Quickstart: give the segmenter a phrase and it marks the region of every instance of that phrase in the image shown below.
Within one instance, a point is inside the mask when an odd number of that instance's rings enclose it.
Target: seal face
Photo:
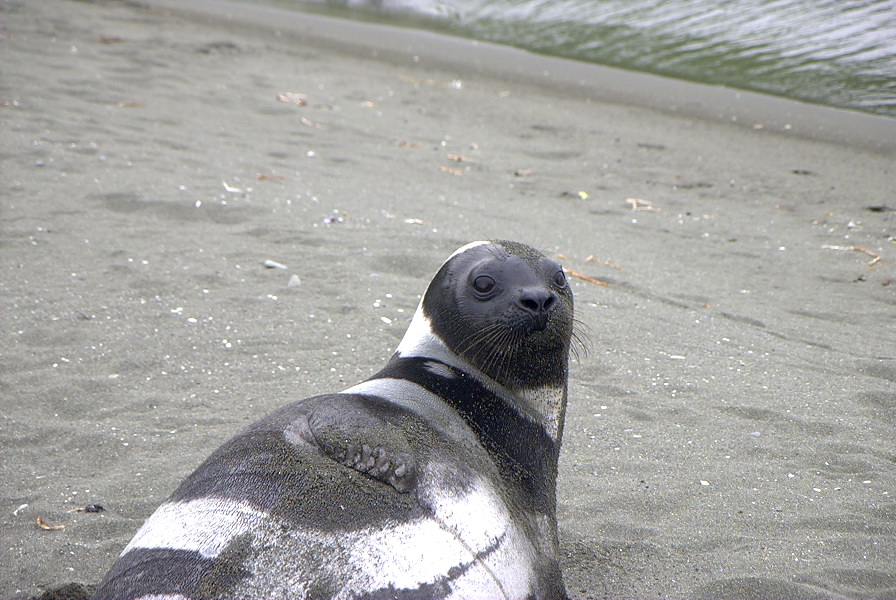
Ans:
[[[100,585],[94,598],[562,598],[567,597],[559,568],[555,492],[558,456],[567,394],[567,365],[573,326],[573,297],[561,266],[525,244],[501,241],[471,243],[454,253],[433,278],[400,345],[386,366],[370,379],[340,393],[318,396],[289,404],[248,427],[212,454],[143,525]]]

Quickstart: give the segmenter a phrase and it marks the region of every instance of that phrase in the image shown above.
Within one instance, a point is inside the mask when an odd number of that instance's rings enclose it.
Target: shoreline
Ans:
[[[896,119],[722,86],[702,84],[661,76],[533,53],[512,47],[397,26],[356,21],[316,14],[222,0],[142,0],[143,4],[214,23],[237,27],[249,25],[261,31],[290,36],[306,44],[324,43],[354,54],[404,64],[417,62],[463,73],[473,68],[477,76],[512,82],[530,84],[575,95],[592,102],[632,105],[704,120],[714,120],[753,129],[860,147],[882,153],[896,153]]]

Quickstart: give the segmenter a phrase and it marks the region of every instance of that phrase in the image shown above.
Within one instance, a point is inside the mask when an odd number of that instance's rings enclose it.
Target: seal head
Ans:
[[[456,357],[462,359],[464,368],[474,370],[520,401],[523,409],[546,426],[554,439],[560,441],[566,404],[568,360],[573,330],[573,295],[562,265],[523,243],[503,241],[475,242],[458,249],[442,266],[430,284],[397,353],[401,356],[440,356],[450,363]]]
[[[476,246],[454,257],[443,266],[428,289],[423,302],[423,313],[433,325],[434,331],[452,351],[497,382],[514,391],[549,385],[559,385],[566,377],[566,366],[572,329],[572,294],[561,265],[526,246],[509,242]]]

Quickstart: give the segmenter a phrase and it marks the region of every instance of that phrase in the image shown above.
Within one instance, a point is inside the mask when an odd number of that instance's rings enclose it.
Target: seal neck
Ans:
[[[432,328],[420,302],[409,327],[398,347],[393,358],[420,358],[438,361],[471,376],[492,393],[512,405],[529,420],[543,428],[553,441],[559,444],[562,437],[567,401],[567,384],[565,376],[561,384],[515,390],[511,390],[487,375],[449,349]]]

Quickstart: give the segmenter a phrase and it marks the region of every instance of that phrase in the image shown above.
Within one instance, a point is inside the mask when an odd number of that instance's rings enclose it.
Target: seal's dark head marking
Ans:
[[[573,327],[573,304],[572,293],[561,265],[531,248],[515,242],[500,241],[468,246],[454,255],[444,264],[431,283],[422,301],[422,311],[435,335],[454,353],[500,384],[513,391],[562,385],[567,376],[567,363]]]

